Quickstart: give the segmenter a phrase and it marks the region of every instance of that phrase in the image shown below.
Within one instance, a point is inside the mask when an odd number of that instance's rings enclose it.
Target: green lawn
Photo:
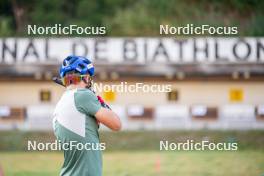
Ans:
[[[177,175],[184,176],[207,176],[211,175],[220,176],[237,176],[235,175],[244,176],[260,176],[264,175],[264,151],[256,150],[242,150],[244,151],[220,152],[213,151],[193,152],[162,152],[152,151],[148,152],[144,151],[136,151],[108,152],[104,153],[104,176],[153,176],[157,175],[162,176],[173,176]],[[60,167],[62,163],[63,157],[62,153],[50,152],[0,152],[0,162],[5,172],[5,176],[45,176],[58,175]]]

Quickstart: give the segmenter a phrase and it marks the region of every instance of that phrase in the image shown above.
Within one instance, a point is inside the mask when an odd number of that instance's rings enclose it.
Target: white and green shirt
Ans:
[[[73,141],[84,144],[89,143],[95,143],[99,144],[98,125],[95,116],[96,112],[102,107],[96,96],[93,92],[87,89],[74,89],[72,90],[66,90],[57,104],[54,113],[53,126],[55,134],[58,140],[62,143],[69,143]],[[64,150],[64,162],[61,170],[60,175],[65,176],[102,176],[102,156],[100,150],[85,150],[87,149],[79,150],[76,148],[72,148],[72,150]]]

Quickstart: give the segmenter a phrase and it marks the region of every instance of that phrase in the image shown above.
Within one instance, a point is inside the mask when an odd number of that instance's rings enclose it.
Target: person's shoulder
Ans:
[[[83,88],[81,89],[77,89],[76,94],[82,97],[95,97],[95,95],[93,91],[89,89]]]
[[[86,114],[92,115],[94,116],[97,111],[98,111],[101,106],[101,104],[99,102],[97,97],[94,92],[88,89],[77,89],[75,92],[74,97],[75,105],[79,111]]]

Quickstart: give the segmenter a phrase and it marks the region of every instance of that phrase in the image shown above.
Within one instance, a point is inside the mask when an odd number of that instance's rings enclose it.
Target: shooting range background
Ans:
[[[93,60],[96,68],[95,82],[105,85],[118,84],[122,81],[130,85],[140,82],[145,84],[172,85],[172,91],[168,93],[135,93],[99,92],[120,116],[123,123],[123,130],[118,133],[109,132],[105,127],[101,127],[101,140],[106,143],[107,149],[104,153],[104,175],[169,175],[263,175],[264,155],[263,147],[264,111],[264,44],[263,1],[256,0],[250,1],[231,0],[217,1],[160,1],[156,0],[132,1],[87,1],[83,0],[71,1],[16,1],[2,0],[0,4],[0,142],[0,176],[2,167],[4,175],[58,175],[63,159],[62,152],[26,152],[27,140],[35,140],[41,142],[51,142],[55,139],[52,130],[52,112],[64,89],[51,81],[52,77],[58,75],[58,68],[63,58],[72,53],[88,56]],[[28,36],[26,32],[26,24],[36,24],[43,26],[54,26],[57,22],[65,26],[72,24],[83,26],[106,26],[107,31],[105,35],[81,36],[38,35]],[[214,26],[237,26],[239,34],[230,36],[189,35],[185,36],[167,35],[159,36],[159,25],[184,26],[188,23],[196,25],[208,24]],[[239,151],[159,151],[159,140],[167,140],[174,142],[181,142],[190,139],[200,142],[206,139],[214,142],[238,142]],[[181,53],[179,45],[183,40],[185,42]]]

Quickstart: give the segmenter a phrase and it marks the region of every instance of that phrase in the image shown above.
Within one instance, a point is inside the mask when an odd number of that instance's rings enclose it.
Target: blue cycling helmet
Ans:
[[[71,72],[73,71],[78,73],[82,75],[89,74],[91,76],[93,76],[95,71],[94,67],[92,63],[89,59],[86,58],[81,56],[77,56],[71,55],[64,59],[62,64],[60,68],[60,77],[63,77],[67,74],[65,73]]]

